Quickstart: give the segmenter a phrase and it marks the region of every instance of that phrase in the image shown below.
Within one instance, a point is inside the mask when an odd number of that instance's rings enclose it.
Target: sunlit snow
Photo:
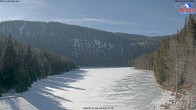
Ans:
[[[153,104],[161,104],[159,98],[167,97],[164,92],[155,81],[154,76],[152,71],[145,71],[127,67],[128,68],[105,68],[83,69],[79,70],[70,72],[60,75],[51,76],[45,79],[40,80],[34,83],[29,91],[22,93],[22,96],[34,106],[41,110],[83,110],[87,107],[96,108],[107,108],[110,110],[124,110],[137,109],[141,109],[145,110],[150,109],[155,105]],[[159,103],[154,102],[159,100]],[[161,106],[157,105],[155,106]]]

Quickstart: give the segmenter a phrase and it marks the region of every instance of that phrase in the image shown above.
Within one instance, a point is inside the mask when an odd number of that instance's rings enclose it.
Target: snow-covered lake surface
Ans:
[[[145,71],[127,67],[128,68],[103,68],[87,69],[83,69],[76,71],[69,72],[61,75],[51,76],[45,79],[40,80],[36,82],[32,85],[32,88],[28,91],[21,95],[34,106],[41,110],[90,110],[98,108],[108,110],[133,110],[137,109],[142,110],[152,109],[153,105],[158,106],[166,100],[165,98],[168,98],[164,91],[160,88],[158,84],[156,84],[152,71]],[[90,107],[93,109],[86,109]]]

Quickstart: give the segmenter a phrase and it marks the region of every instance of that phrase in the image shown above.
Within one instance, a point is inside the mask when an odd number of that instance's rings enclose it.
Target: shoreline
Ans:
[[[189,107],[190,102],[189,102],[191,94],[189,91],[185,90],[187,92],[184,94],[178,93],[178,97],[179,97],[177,100],[177,102],[175,96],[176,93],[174,92],[163,90],[163,94],[155,99],[155,100],[152,101],[151,105],[150,110],[164,110],[166,109],[171,110],[175,110],[184,109],[189,110],[188,105]]]
[[[174,105],[175,107],[175,95],[171,95],[174,93],[170,91],[163,90],[163,91],[162,95],[153,100],[151,104],[150,103],[151,108],[150,106],[149,110],[157,110],[168,109],[173,108]]]

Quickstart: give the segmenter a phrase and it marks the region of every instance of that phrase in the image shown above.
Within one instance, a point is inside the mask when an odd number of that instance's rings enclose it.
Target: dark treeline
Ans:
[[[134,61],[134,65],[136,68],[145,69],[149,69],[154,70],[154,72],[157,82],[167,88],[167,89],[174,90],[177,84],[178,89],[189,86],[193,85],[196,86],[196,77],[195,79],[196,64],[196,16],[191,14],[185,21],[184,28],[179,31],[174,35],[164,39],[161,44],[160,48],[156,51],[153,53],[147,54],[140,57],[135,60]]]
[[[39,49],[33,48],[30,46],[24,45],[18,42],[13,40],[10,34],[9,35],[3,36],[0,37],[0,94],[3,93],[7,92],[10,90],[14,90],[17,92],[22,92],[27,90],[31,85],[31,84],[39,79],[45,78],[50,75],[59,74],[63,72],[66,72],[72,69],[76,69],[76,64],[71,61],[66,59],[63,57],[53,53],[43,51]]]

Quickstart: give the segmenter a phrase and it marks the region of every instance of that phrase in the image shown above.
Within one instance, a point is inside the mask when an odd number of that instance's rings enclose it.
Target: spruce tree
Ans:
[[[13,87],[14,85],[14,80],[16,69],[16,52],[13,46],[13,44],[11,40],[11,37],[8,37],[8,42],[7,42],[3,56],[3,60],[2,63],[3,61],[2,76],[2,82],[4,85],[5,83],[4,88],[7,90]]]

